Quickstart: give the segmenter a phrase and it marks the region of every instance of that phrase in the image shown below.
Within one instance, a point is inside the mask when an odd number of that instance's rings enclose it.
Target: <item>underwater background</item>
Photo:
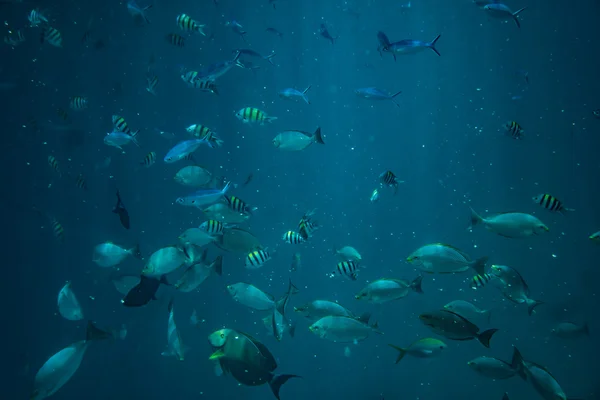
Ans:
[[[273,399],[268,388],[239,386],[232,378],[215,376],[207,335],[223,327],[239,329],[261,340],[274,354],[281,372],[301,375],[282,386],[281,399],[377,399],[501,398],[506,391],[513,400],[540,396],[519,377],[494,381],[473,373],[466,362],[483,354],[509,361],[515,344],[526,357],[548,368],[570,398],[595,398],[598,382],[598,245],[587,238],[599,229],[599,120],[592,111],[600,107],[597,48],[599,1],[510,0],[512,9],[529,7],[519,15],[520,29],[511,21],[493,20],[470,0],[413,0],[409,7],[396,1],[278,0],[275,7],[266,0],[174,1],[156,0],[147,12],[149,25],[132,18],[125,1],[1,1],[4,31],[22,29],[26,40],[17,46],[0,47],[1,156],[3,232],[3,390],[7,400],[29,397],[37,370],[55,351],[84,338],[87,318],[104,327],[127,326],[127,338],[92,345],[75,376],[53,398],[60,399],[142,398]],[[215,128],[224,144],[220,149],[201,148],[195,156],[197,163],[239,185],[231,191],[258,209],[243,227],[251,230],[272,253],[273,259],[260,270],[245,270],[243,256],[229,254],[209,245],[209,259],[223,253],[223,276],[209,278],[196,293],[179,293],[171,287],[160,287],[156,300],[141,308],[126,308],[110,280],[113,272],[92,263],[93,246],[108,240],[130,247],[138,242],[145,258],[160,247],[175,243],[180,232],[205,220],[200,211],[175,204],[175,199],[192,191],[176,183],[172,177],[182,165],[166,164],[161,159],[174,144],[189,137],[184,128],[198,122]],[[434,242],[449,243],[474,256],[518,268],[541,304],[533,315],[505,300],[496,289],[472,291],[468,283],[473,274],[423,275],[423,292],[377,306],[353,298],[366,282],[386,277],[413,279],[420,272],[404,260],[417,247]],[[349,345],[323,340],[308,331],[309,322],[289,312],[298,325],[295,337],[276,342],[257,314],[232,301],[225,286],[239,281],[250,282],[277,297],[286,291],[289,277],[301,291],[290,300],[294,307],[318,298],[336,301],[358,314],[369,311],[383,333]],[[493,313],[489,327],[499,328],[488,350],[475,341],[451,341],[441,357],[423,360],[409,357],[394,365],[397,354],[388,344],[406,346],[419,338],[436,337],[417,317],[456,299],[472,301]],[[219,95],[195,91],[181,82],[180,71],[232,58],[239,47],[276,55],[272,64],[254,60],[261,68],[250,70],[235,67],[218,81]],[[524,239],[505,239],[478,227],[469,232],[470,206],[482,214],[516,211],[537,215],[550,229],[548,234]],[[394,58],[377,52],[377,31],[397,40],[408,38],[429,41],[441,34],[436,50]],[[287,154],[272,146],[273,137],[285,128],[312,132],[320,126],[326,144]],[[365,266],[357,281],[329,278],[338,261],[332,249],[348,244],[359,249]],[[184,361],[160,356],[166,344],[167,304],[172,297],[182,341],[191,348]],[[103,144],[114,114],[123,115],[138,133],[140,148],[129,144],[123,152]],[[167,43],[164,35],[177,31],[176,16],[185,12],[208,26],[212,36],[190,36],[182,49]],[[282,233],[295,228],[301,215],[314,208],[321,228],[299,248],[282,242]],[[39,41],[41,29],[28,27],[27,15],[33,8],[46,12],[63,37],[62,49]],[[57,312],[56,295],[66,281],[71,281],[86,319],[68,322]],[[554,337],[550,330],[563,320],[589,324],[590,334],[575,341]],[[270,124],[249,126],[234,116],[243,107],[256,107],[279,119]],[[540,193],[551,193],[576,211],[563,214],[549,213],[530,199]],[[374,86],[399,95],[392,101],[375,102],[355,96],[354,89]],[[310,104],[287,102],[276,94],[287,86],[302,90],[310,85]],[[118,188],[129,211],[132,229],[124,230],[112,210]],[[67,108],[73,96],[86,96],[88,109],[70,111],[68,128],[55,111]],[[392,169],[401,182],[397,195],[389,188],[380,188],[379,175]],[[150,57],[159,80],[156,97],[144,90]],[[518,121],[525,131],[518,141],[503,132],[507,121]],[[53,236],[48,214],[60,221],[66,235],[62,244]],[[144,262],[129,258],[120,269],[139,274]],[[138,167],[148,151],[155,151],[159,160],[150,168]],[[244,26],[246,42],[225,24],[234,19]],[[296,251],[302,253],[302,268],[290,273],[290,262]],[[332,44],[318,33],[322,22],[337,39]],[[47,164],[50,154],[61,163],[62,177]],[[92,42],[81,41],[92,17]],[[79,173],[86,177],[86,192],[74,183]],[[202,322],[195,326],[188,322],[194,308]],[[382,191],[379,202],[369,201],[375,187]],[[251,172],[254,180],[244,188],[241,184]],[[271,26],[284,34],[280,37],[265,30]],[[98,168],[109,155],[110,165]]]

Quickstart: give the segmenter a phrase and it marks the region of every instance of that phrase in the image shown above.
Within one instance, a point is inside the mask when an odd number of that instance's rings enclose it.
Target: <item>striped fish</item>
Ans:
[[[315,210],[313,210],[305,213],[301,219],[298,225],[298,232],[306,241],[312,236],[313,232],[320,228],[320,226],[317,222],[313,221],[311,217],[314,215]]]
[[[54,156],[50,155],[47,157],[48,163],[52,169],[58,173],[58,175],[62,177],[62,173],[60,169],[59,164],[57,160]]]
[[[256,250],[250,253],[246,256],[245,263],[245,267],[248,269],[257,269],[263,266],[267,261],[271,260],[271,256],[267,250],[261,250]]]
[[[56,29],[52,27],[48,26],[43,29],[40,38],[41,43],[46,42],[55,47],[62,47],[63,40],[60,32]]]
[[[185,14],[179,14],[176,19],[177,24],[180,29],[186,32],[197,32],[205,36],[207,35],[204,31],[205,25],[200,24],[189,16]]]
[[[112,118],[112,122],[114,127],[116,131],[132,135],[132,132],[127,123],[123,117],[118,115],[113,115]]]
[[[520,125],[517,122],[513,121],[509,121],[505,126],[506,134],[511,137],[515,139],[522,139],[523,137],[524,131]]]
[[[88,188],[87,185],[85,178],[81,172],[77,177],[76,180],[76,185],[77,187],[86,191],[87,191]]]
[[[358,262],[354,261],[343,261],[336,264],[336,269],[331,275],[332,278],[336,275],[340,275],[348,278],[352,280],[356,280],[359,266]]]
[[[166,35],[166,41],[171,44],[177,47],[184,47],[185,43],[185,39],[181,35],[173,33],[170,33]]]
[[[147,77],[147,85],[146,90],[150,93],[154,95],[156,95],[156,93],[155,89],[157,85],[159,80],[157,76],[156,75],[152,75],[152,76]]]
[[[380,183],[383,185],[391,187],[394,187],[394,194],[396,194],[399,186],[399,183],[404,183],[404,181],[398,181],[396,175],[391,171],[388,170],[379,175]]]
[[[237,212],[248,215],[251,215],[256,209],[249,206],[249,205],[239,198],[234,196],[225,196],[228,205],[230,209]]]
[[[470,287],[475,290],[483,287],[493,279],[494,279],[494,275],[488,274],[489,273],[485,273],[480,275],[476,275],[471,279],[470,283]]]
[[[224,225],[222,222],[215,220],[209,220],[202,223],[199,228],[204,231],[206,232],[210,235],[223,235]]]
[[[305,242],[305,240],[299,233],[292,231],[287,231],[283,236],[283,241],[290,244],[299,244]]]
[[[533,201],[549,211],[562,213],[564,211],[574,211],[574,209],[564,207],[563,203],[559,200],[553,196],[549,194],[540,194],[532,198]]]
[[[37,27],[43,24],[47,24],[48,23],[48,19],[37,9],[33,9],[28,15],[28,19],[31,25],[29,26],[33,27]]]
[[[56,112],[59,117],[64,121],[68,121],[69,117],[67,111],[61,108],[58,108]]]
[[[63,226],[53,217],[50,217],[51,221],[51,225],[53,236],[61,243],[63,243],[65,239],[65,235]]]
[[[268,116],[268,114],[261,110],[253,107],[246,107],[241,109],[236,113],[236,117],[243,122],[248,124],[251,123],[253,124],[258,123],[261,125],[265,125],[265,122],[270,123],[277,119],[277,117]]]
[[[149,152],[140,163],[140,165],[142,165],[148,168],[155,164],[156,162],[156,157],[157,157],[156,153],[152,151],[153,152]]]
[[[17,30],[16,32],[10,31],[9,30],[9,35],[4,37],[4,42],[8,45],[15,47],[19,45],[25,41],[25,38],[21,30]]]
[[[70,99],[69,103],[69,107],[74,110],[82,110],[87,108],[88,106],[88,99],[85,97],[79,96],[75,96]]]

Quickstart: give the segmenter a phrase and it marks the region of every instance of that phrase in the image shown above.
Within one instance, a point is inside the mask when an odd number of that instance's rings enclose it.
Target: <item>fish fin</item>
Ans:
[[[224,357],[225,355],[224,351],[221,349],[219,349],[213,353],[209,358],[209,360],[217,360]]]
[[[292,283],[291,278],[289,278],[288,293],[290,295],[296,294],[300,292],[300,290]]]
[[[314,133],[313,136],[313,140],[315,143],[324,144],[326,144],[325,143],[322,136],[321,129],[319,126]]]
[[[131,250],[131,254],[136,258],[140,260],[143,260],[139,244],[136,244]]]
[[[509,400],[508,394],[505,392],[503,395],[502,400]]]
[[[436,38],[429,43],[429,47],[439,56],[441,56],[441,54],[439,52],[435,47],[437,42],[441,36],[441,34],[438,34]]]
[[[219,276],[222,276],[222,271],[223,257],[224,256],[220,255],[213,261],[213,269],[215,273]]]
[[[390,96],[390,99],[394,99],[394,98],[402,93],[402,91],[398,91],[398,92]]]
[[[273,393],[277,400],[280,400],[280,397],[279,392],[282,385],[286,383],[289,379],[294,378],[301,378],[301,377],[297,375],[286,374],[284,375],[273,375],[271,379],[269,381],[269,385]]]
[[[266,122],[271,123],[276,120],[278,119],[278,117],[274,117],[270,116],[268,117],[266,117],[265,120]],[[264,125],[264,124],[265,123],[261,124]]]
[[[378,322],[373,323],[375,324],[370,325],[370,326],[374,332],[379,334],[383,335],[383,332],[379,330],[379,327]]]
[[[473,262],[472,267],[475,271],[477,275],[481,275],[485,274],[485,270],[486,264],[489,258],[490,257],[485,256],[478,259]]]
[[[477,338],[480,342],[482,344],[487,348],[491,347],[490,346],[490,341],[492,337],[498,330],[498,329],[493,328],[495,329],[490,329],[483,332],[478,335]]]
[[[389,344],[387,345],[397,350],[399,353],[398,355],[395,363],[397,364],[403,359],[407,352],[406,349],[396,346],[392,344]]]
[[[309,85],[302,93],[304,96],[309,90],[310,88],[311,90],[312,85]]]
[[[522,379],[527,380],[527,375],[526,375],[522,356],[518,349],[514,346],[513,353],[513,354],[511,362],[511,368],[518,372],[517,373]]]
[[[543,304],[545,304],[541,301],[529,299],[531,300],[527,302],[528,308],[528,314],[530,317],[533,313],[535,308],[540,305]]]
[[[87,327],[86,330],[86,341],[98,340],[102,340],[109,339],[113,337],[113,335],[96,327],[94,323],[92,321],[88,321]]]
[[[357,318],[356,319],[361,322],[368,325],[369,321],[371,317],[371,313],[370,312],[366,312]]]
[[[290,337],[294,338],[296,330],[297,325],[296,322],[294,322],[290,325],[289,329],[289,333]]]
[[[466,229],[471,230],[472,230],[474,226],[475,226],[483,222],[484,221],[482,217],[478,214],[477,214],[473,208],[470,208],[471,212],[471,221],[470,226]]]
[[[162,275],[160,279],[160,283],[161,283],[167,286],[172,286],[172,284],[168,282],[166,275]]]
[[[410,287],[417,293],[423,294],[424,293],[422,289],[422,281],[423,277],[424,276],[420,275],[417,277],[411,282]]]
[[[277,55],[276,54],[275,52],[274,52],[269,55],[263,58],[266,60],[272,65],[276,65],[272,62],[272,58]]]

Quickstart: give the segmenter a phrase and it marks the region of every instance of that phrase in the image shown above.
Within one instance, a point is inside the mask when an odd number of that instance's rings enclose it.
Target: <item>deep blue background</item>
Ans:
[[[28,41],[16,48],[0,47],[0,82],[17,84],[13,89],[0,89],[2,153],[2,237],[3,371],[1,385],[6,398],[23,398],[30,393],[35,372],[54,352],[83,337],[85,324],[66,321],[57,314],[56,295],[66,280],[71,280],[87,316],[103,326],[129,326],[127,340],[91,346],[79,371],[54,399],[184,398],[271,399],[267,388],[239,388],[232,379],[214,376],[206,335],[224,326],[245,330],[262,339],[280,361],[279,371],[304,376],[283,386],[282,397],[287,400],[312,398],[385,399],[498,398],[507,390],[513,400],[538,396],[519,378],[497,383],[474,374],[465,362],[483,354],[508,360],[515,343],[526,357],[550,368],[569,396],[589,397],[597,380],[598,249],[586,237],[598,229],[599,122],[591,112],[600,106],[597,45],[599,5],[597,1],[510,1],[512,9],[529,6],[521,15],[522,27],[490,19],[468,0],[414,0],[408,11],[393,1],[355,1],[349,5],[360,12],[359,19],[347,14],[343,1],[281,0],[274,11],[266,0],[241,1],[221,0],[218,10],[211,1],[157,1],[148,13],[151,25],[136,27],[123,2],[107,1],[0,4],[0,18],[11,30],[26,26],[26,15],[34,6],[48,12],[65,39],[63,49],[39,44],[39,29],[22,28]],[[240,184],[251,171],[255,180],[246,188],[232,192],[259,209],[249,226],[274,253],[273,260],[260,271],[245,271],[241,257],[225,255],[224,276],[206,281],[199,293],[183,294],[161,289],[159,300],[142,309],[124,309],[106,271],[91,262],[93,246],[108,239],[128,247],[139,242],[145,255],[174,241],[182,231],[201,222],[200,213],[174,204],[175,198],[189,192],[172,179],[182,164],[158,164],[147,170],[136,167],[147,152],[156,151],[160,160],[175,142],[186,137],[185,127],[197,122],[214,128],[226,143],[220,150],[200,149],[199,163]],[[503,299],[494,288],[473,292],[464,282],[470,275],[424,277],[424,293],[380,306],[359,305],[353,296],[366,281],[388,276],[412,278],[418,273],[403,261],[417,247],[434,241],[449,242],[477,257],[488,254],[492,263],[512,265],[524,274],[535,298],[546,302],[533,317]],[[289,275],[303,291],[291,301],[293,306],[318,298],[337,300],[357,313],[370,310],[385,334],[351,347],[350,358],[344,357],[344,346],[315,338],[300,319],[296,338],[277,343],[265,330],[259,317],[232,301],[224,286],[246,280],[278,296],[285,291]],[[404,346],[433,334],[420,324],[417,315],[456,299],[473,300],[493,312],[492,327],[500,328],[489,351],[476,342],[451,342],[442,357],[426,361],[409,358],[394,366],[395,353],[386,343]],[[219,80],[219,97],[188,89],[178,76],[180,67],[194,68],[230,58],[232,49],[248,46],[223,23],[234,17],[247,29],[250,48],[265,54],[276,51],[275,68],[260,60],[257,73],[235,68]],[[551,228],[550,234],[525,240],[508,240],[479,229],[468,233],[469,204],[481,213],[517,210],[536,214]],[[295,227],[303,211],[315,208],[322,228],[301,250],[304,269],[290,275],[289,265],[295,249],[280,242],[282,233]],[[440,33],[439,57],[430,51],[394,60],[377,54],[376,31],[384,30],[393,41],[408,38],[430,40]],[[366,266],[357,283],[326,278],[337,262],[330,249],[347,243],[360,249]],[[327,144],[291,154],[277,151],[270,140],[283,129],[313,130],[320,125]],[[182,340],[193,349],[184,363],[159,356],[166,343],[166,301],[173,294]],[[101,143],[113,114],[123,115],[133,129],[140,129],[141,150],[128,145],[125,155]],[[69,114],[84,133],[81,141],[43,125],[59,121],[54,111],[76,95],[89,97],[90,109]],[[215,38],[190,37],[183,49],[170,46],[163,37],[178,30],[174,17],[183,12],[208,25]],[[592,338],[566,342],[551,336],[550,329],[563,319],[590,323]],[[379,204],[368,202],[380,173],[391,168],[405,182],[395,197],[386,189]],[[397,99],[402,107],[356,98],[353,89],[373,85],[392,92],[404,91]],[[279,118],[273,125],[249,127],[234,118],[233,112],[249,105]],[[577,211],[565,216],[547,213],[530,200],[539,193],[552,193]],[[118,186],[132,217],[132,231],[124,231],[111,211]],[[60,245],[52,237],[47,220],[30,210],[33,204],[56,217],[65,227],[66,241]],[[281,101],[276,92],[289,86],[302,90],[310,84],[311,105]],[[146,64],[153,53],[160,80],[155,98],[145,91]],[[89,18],[94,17],[93,38],[105,40],[107,47],[97,51],[80,43]],[[502,125],[513,119],[525,128],[525,139],[517,142],[503,135]],[[334,46],[317,35],[319,24],[325,22],[334,36],[341,36]],[[46,163],[51,153],[69,175],[59,179]],[[73,182],[81,171],[87,178],[90,191],[82,192]],[[196,328],[188,323],[193,308],[207,321]],[[110,154],[112,165],[96,173],[94,165]],[[154,127],[176,133],[173,142],[157,135]],[[123,269],[136,272],[143,264],[128,259]],[[283,40],[265,31],[270,25],[285,33]],[[38,133],[29,127],[33,117],[44,127]],[[517,72],[522,69],[529,71],[529,86]]]

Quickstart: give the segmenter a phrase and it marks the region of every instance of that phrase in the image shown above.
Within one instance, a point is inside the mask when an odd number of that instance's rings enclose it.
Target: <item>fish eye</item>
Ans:
[[[442,349],[443,351],[444,348],[445,347],[440,345],[439,348],[440,349]]]
[[[225,338],[225,334],[223,333],[222,332],[220,336],[222,340],[223,339]]]
[[[197,201],[193,200],[191,202],[192,204],[196,204],[194,203]]]

